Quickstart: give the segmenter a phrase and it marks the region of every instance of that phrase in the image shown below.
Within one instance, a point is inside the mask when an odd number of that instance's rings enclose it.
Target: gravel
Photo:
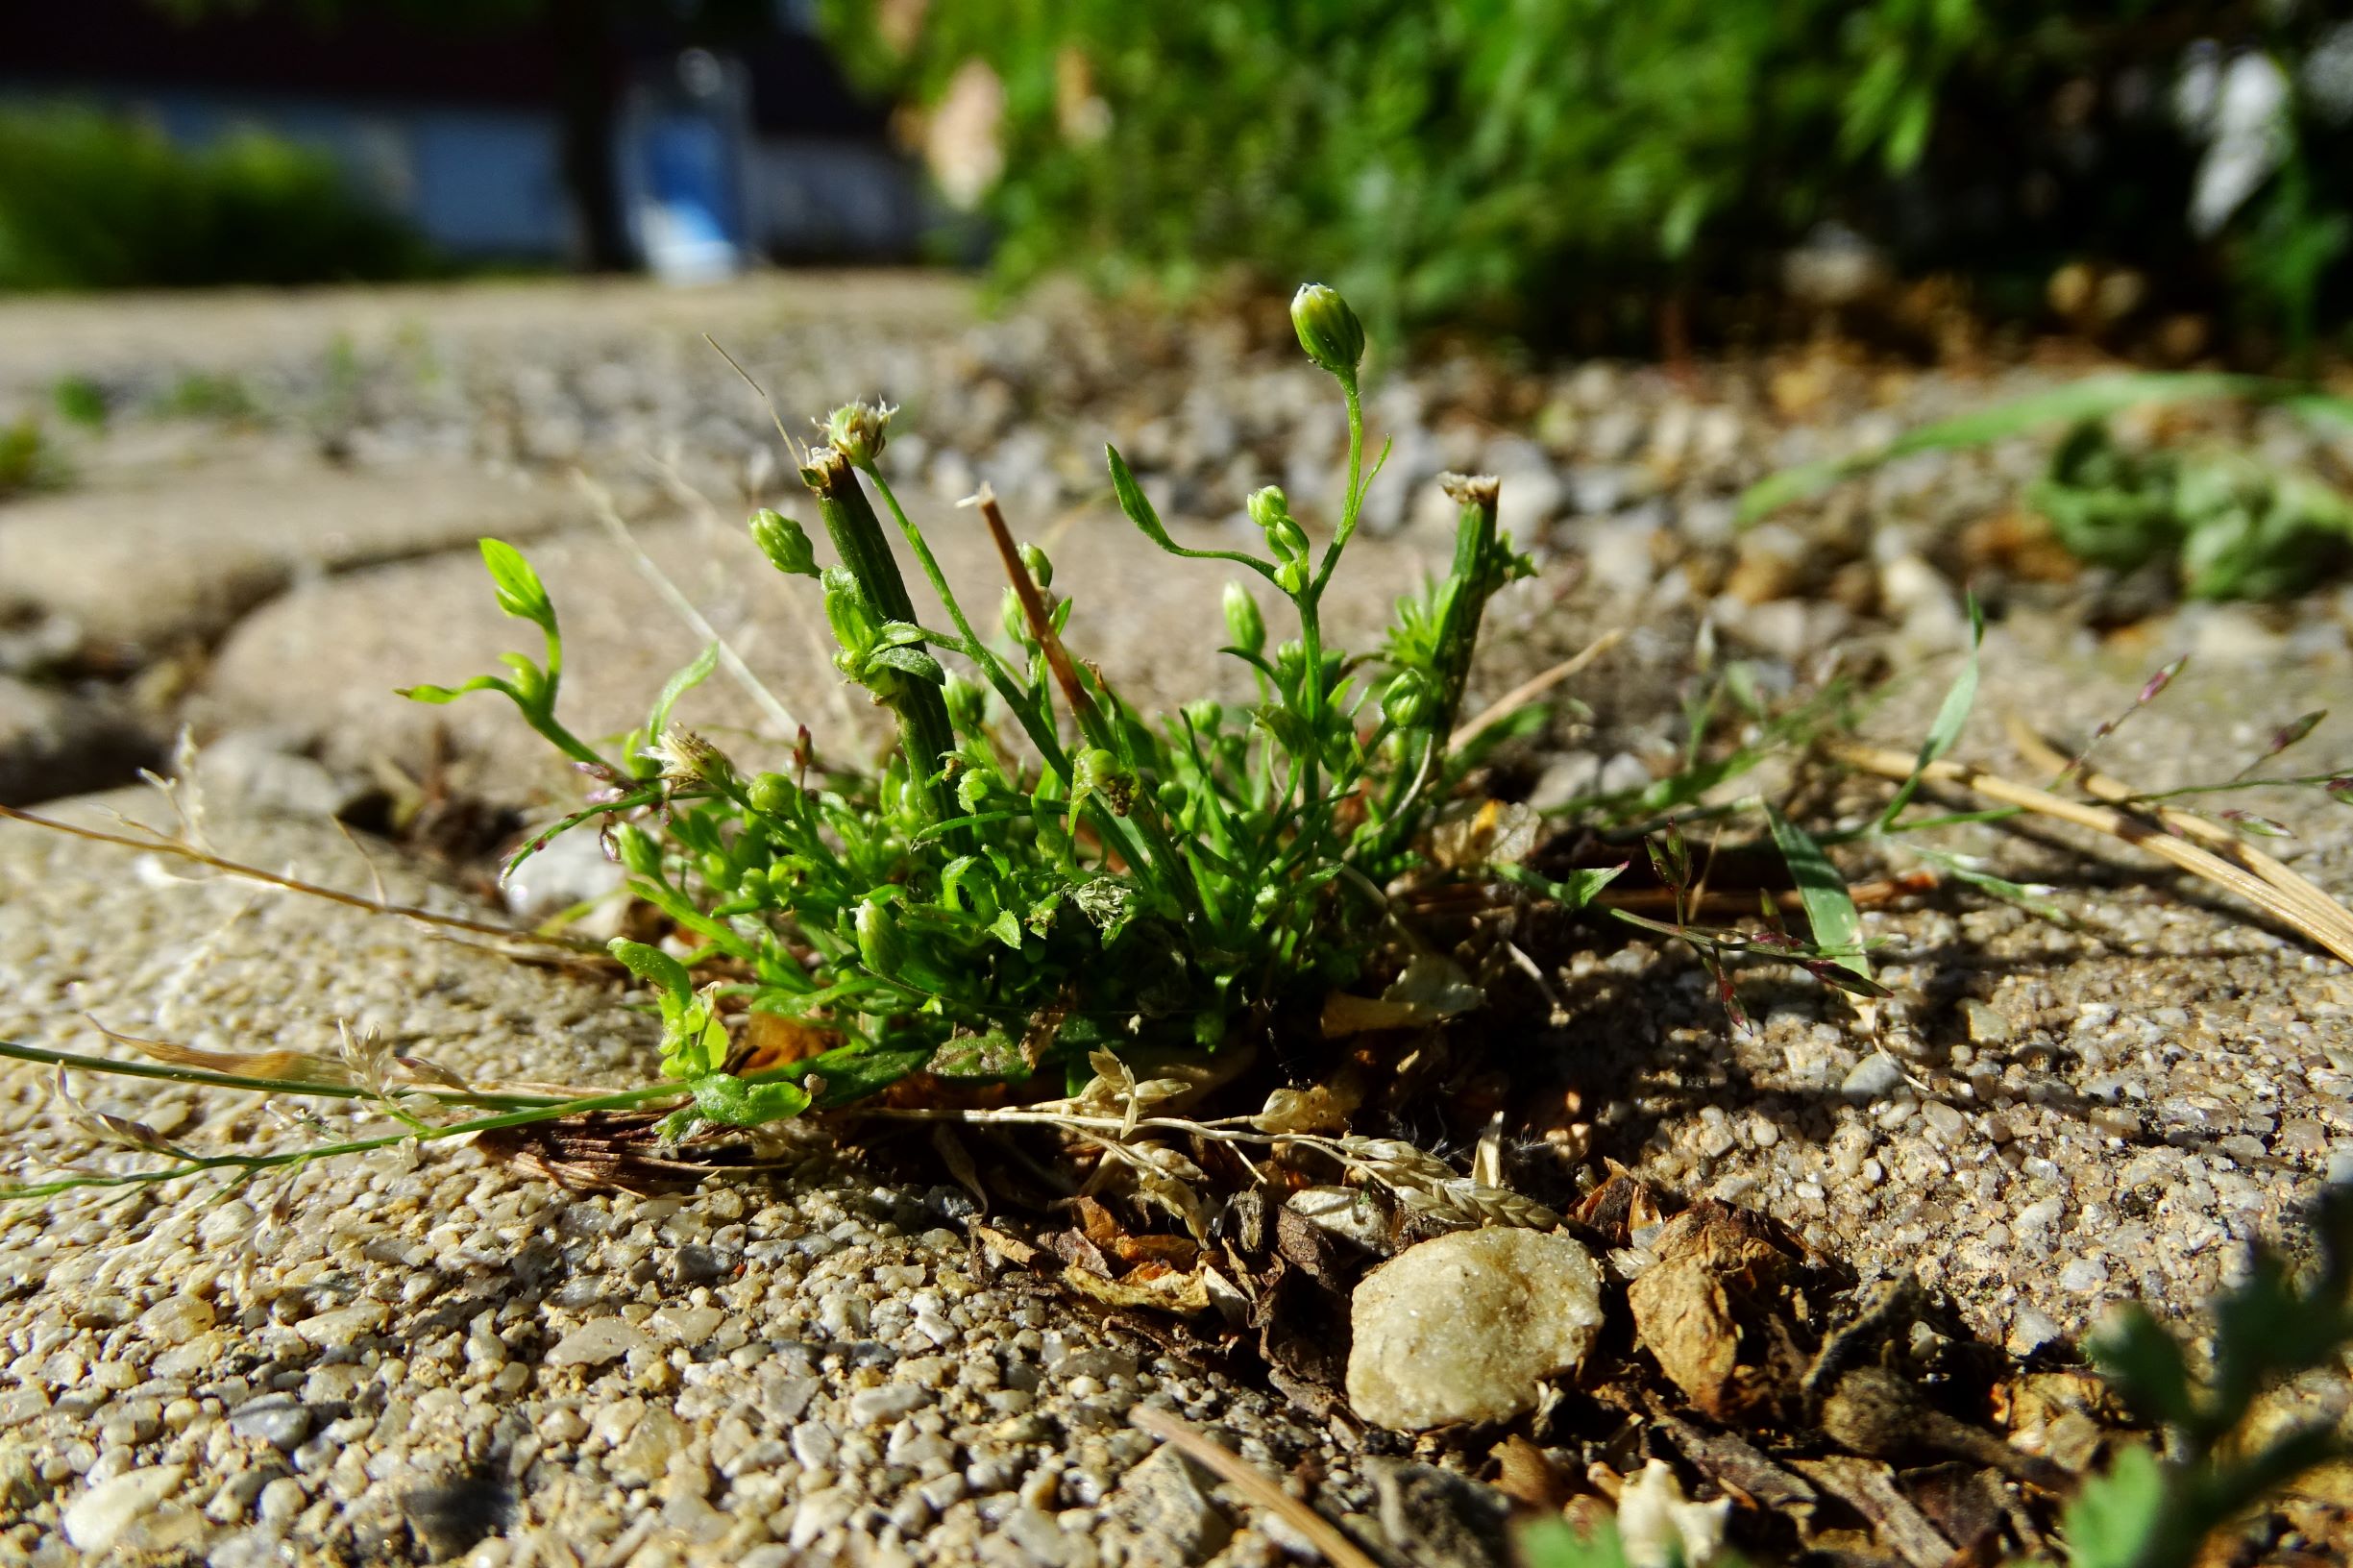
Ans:
[[[999,1279],[963,1238],[961,1193],[894,1188],[817,1141],[786,1139],[789,1177],[661,1198],[567,1191],[456,1148],[313,1164],[248,1187],[62,1199],[0,1216],[0,1565],[97,1554],[399,1561],[1277,1562],[1288,1534],[1124,1423],[1139,1400],[1186,1414],[1372,1538],[1478,1552],[1494,1496],[1450,1468],[1402,1465],[1262,1390],[1184,1365]],[[1328,505],[1340,428],[1278,330],[1156,329],[1050,306],[974,325],[958,290],[900,281],[754,283],[710,295],[534,288],[185,306],[0,307],[0,420],[36,405],[58,374],[93,374],[126,409],[150,408],[186,369],[237,370],[264,410],[257,422],[131,414],[75,448],[89,492],[0,508],[0,538],[137,524],[147,571],[203,560],[208,488],[250,460],[249,502],[367,494],[382,527],[340,554],[269,518],[237,521],[220,573],[0,620],[0,667],[39,692],[216,731],[268,732],[220,770],[208,827],[228,848],[355,889],[475,908],[433,866],[305,820],[422,755],[386,686],[470,674],[506,641],[464,541],[492,527],[535,530],[579,648],[576,699],[618,729],[692,645],[562,497],[576,462],[606,483],[656,556],[688,563],[750,502],[784,493],[768,416],[695,335],[711,329],[798,420],[853,391],[908,405],[892,461],[929,516],[988,477],[1056,558],[1115,674],[1157,694],[1170,647],[1214,642],[1217,575],[1139,554],[1107,506],[1096,442],[1115,439],[1171,518],[1213,537],[1255,483],[1283,482],[1303,512]],[[2073,926],[1949,888],[1865,912],[1890,1002],[1872,1008],[1761,968],[1742,982],[1753,1029],[1733,1032],[1691,958],[1651,940],[1573,942],[1551,977],[1567,1020],[1526,1041],[1590,1135],[1519,1154],[1518,1179],[1566,1192],[1609,1156],[1663,1186],[1758,1207],[1866,1275],[1915,1267],[1978,1334],[2022,1353],[2077,1335],[2126,1296],[2186,1314],[2328,1179],[2353,1179],[2353,978],[2288,935],[2107,844],[1965,828],[1938,841],[2048,894]],[[1605,364],[1523,375],[1452,357],[1380,380],[1371,420],[1397,436],[1352,583],[1360,625],[1447,547],[1439,471],[1494,468],[1546,575],[1499,601],[1484,693],[1624,625],[1528,769],[1540,793],[1639,784],[1678,752],[1679,688],[1701,631],[1771,695],[1812,681],[1826,660],[1949,658],[1965,578],[1999,611],[1967,754],[2030,777],[1998,732],[2005,711],[2077,739],[2124,708],[2150,669],[2194,647],[2192,671],[2102,748],[2106,768],[2147,787],[2232,772],[2279,723],[2343,693],[2353,594],[2174,614],[2134,582],[2037,583],[1989,531],[2038,460],[2033,444],[1900,464],[1736,539],[1730,499],[1771,466],[1863,449],[1903,426],[2050,381],[2041,367],[1973,378],[1874,372],[1804,355],[1668,375]],[[334,1049],[336,1019],[383,1028],[403,1050],[475,1075],[616,1082],[643,1073],[650,1026],[601,987],[367,919],[0,822],[0,1037],[101,1049],[85,1018],[212,1050]],[[77,1081],[88,1102],[194,1143],[292,1139],[269,1108],[178,1087]],[[785,611],[685,571],[678,575],[799,705],[837,718]],[[484,700],[448,710],[451,778],[509,798],[559,784],[499,748],[520,725]],[[21,1169],[89,1156],[34,1067],[0,1071],[0,1129]],[[2342,896],[2353,885],[2347,814],[2277,800],[2298,868]],[[483,499],[404,519],[384,483],[414,471]],[[1940,666],[1879,717],[1891,744],[1915,745],[1943,683]],[[341,331],[361,370],[331,401],[327,346]],[[2258,433],[2306,458],[2317,439],[2261,415]],[[2345,760],[2324,728],[2310,765]]]

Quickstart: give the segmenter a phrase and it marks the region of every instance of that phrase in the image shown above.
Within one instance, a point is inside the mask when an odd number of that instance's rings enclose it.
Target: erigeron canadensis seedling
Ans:
[[[1339,513],[1319,551],[1279,488],[1247,499],[1262,549],[1195,551],[1176,544],[1116,449],[1105,452],[1116,502],[1148,541],[1173,555],[1224,562],[1263,578],[1287,606],[1294,635],[1273,641],[1256,599],[1237,582],[1226,592],[1224,654],[1249,667],[1258,700],[1240,708],[1203,698],[1158,717],[1141,714],[1070,647],[1074,611],[1042,550],[1017,543],[992,496],[973,500],[1008,576],[993,636],[984,633],[884,474],[894,409],[863,402],[836,408],[798,469],[841,564],[821,569],[807,529],[773,509],[754,514],[749,532],[773,567],[817,584],[840,672],[895,718],[898,743],[874,772],[829,768],[802,743],[772,770],[742,766],[673,718],[675,703],[714,667],[710,650],[666,685],[643,728],[608,749],[578,737],[555,716],[564,654],[555,606],[522,553],[496,540],[481,547],[502,610],[540,628],[545,661],[509,653],[507,674],[406,694],[430,703],[493,690],[602,787],[560,830],[598,822],[639,896],[675,928],[678,951],[616,940],[613,954],[651,986],[663,1015],[662,1072],[694,1091],[676,1125],[762,1122],[857,1098],[920,1068],[944,1078],[1008,1080],[1057,1070],[1083,1084],[1097,1051],[1159,1047],[1214,1051],[1264,1033],[1287,1001],[1354,979],[1385,915],[1385,886],[1414,864],[1417,845],[1477,748],[1453,743],[1483,610],[1496,590],[1532,569],[1497,527],[1495,479],[1449,479],[1459,512],[1450,571],[1403,602],[1379,650],[1361,655],[1330,645],[1320,613],[1380,463],[1367,464],[1359,378],[1365,335],[1337,293],[1310,284],[1291,305],[1301,347],[1338,384],[1349,440]],[[723,1013],[742,1006],[816,1025],[841,1041],[822,1056],[753,1081],[734,1074]],[[947,613],[947,626],[919,625],[883,512]]]

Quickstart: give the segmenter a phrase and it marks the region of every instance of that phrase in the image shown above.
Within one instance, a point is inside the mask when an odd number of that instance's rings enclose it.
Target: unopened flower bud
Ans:
[[[829,445],[854,467],[868,467],[878,458],[888,441],[888,424],[897,409],[889,404],[870,404],[861,401],[846,404],[834,409],[822,426]]]
[[[1201,698],[1185,705],[1181,712],[1194,731],[1204,736],[1213,736],[1221,729],[1224,718],[1224,707],[1214,699]]]
[[[961,676],[950,674],[944,685],[943,696],[952,725],[962,734],[977,734],[985,726],[987,693],[982,687]]]
[[[751,780],[747,790],[747,798],[753,811],[772,818],[783,818],[791,815],[795,796],[799,793],[792,780],[780,773],[771,772],[760,773]]]
[[[1278,587],[1287,595],[1295,597],[1303,591],[1308,581],[1309,564],[1304,557],[1294,557],[1281,563],[1276,570],[1275,580]]]
[[[1224,589],[1223,606],[1229,640],[1232,646],[1255,656],[1263,649],[1266,633],[1263,619],[1254,597],[1239,582],[1229,582]]]
[[[861,961],[870,971],[888,976],[896,974],[905,958],[905,939],[898,921],[887,904],[869,899],[858,906],[854,921]]]
[[[1007,587],[1001,602],[1001,625],[1007,636],[1016,646],[1026,648],[1035,647],[1035,642],[1024,604],[1017,590]]]
[[[1365,350],[1365,335],[1360,320],[1336,291],[1320,283],[1303,284],[1290,305],[1290,314],[1300,344],[1313,363],[1345,381],[1353,380]]]
[[[1304,529],[1288,512],[1287,497],[1279,487],[1268,486],[1252,493],[1247,502],[1248,515],[1262,531],[1279,561],[1287,562],[1304,556],[1308,547]]]
[[[977,769],[965,772],[957,782],[956,793],[959,805],[968,815],[977,815],[984,809],[994,790],[995,779],[991,773]]]
[[[633,874],[659,880],[662,869],[662,854],[659,845],[651,835],[633,823],[620,823],[612,829],[611,836],[615,852],[622,865]]]
[[[1097,747],[1082,752],[1075,762],[1074,780],[1077,790],[1094,793],[1104,800],[1115,816],[1125,817],[1134,803],[1137,782],[1136,775],[1112,751]]]
[[[1036,583],[1042,589],[1050,587],[1053,579],[1053,566],[1045,551],[1034,544],[1025,544],[1020,547],[1019,557]]]
[[[1417,671],[1404,671],[1389,682],[1381,698],[1382,713],[1394,725],[1401,728],[1415,727],[1427,722],[1433,706],[1433,697],[1427,679]]]
[[[755,543],[776,570],[791,575],[817,577],[820,574],[811,541],[800,524],[772,509],[762,508],[752,514],[748,527]]]

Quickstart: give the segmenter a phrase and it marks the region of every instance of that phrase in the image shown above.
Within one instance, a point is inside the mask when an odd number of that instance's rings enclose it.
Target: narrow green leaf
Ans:
[[[430,705],[445,705],[469,693],[485,690],[500,690],[520,702],[521,698],[511,685],[496,676],[483,675],[475,677],[454,688],[426,684],[395,689],[395,695]]]
[[[1894,822],[1912,797],[1926,768],[1946,755],[1955,745],[1971,715],[1979,682],[1979,668],[1984,630],[1983,609],[1972,593],[1967,600],[1973,638],[1963,664],[1948,691],[1923,743],[1914,769],[1880,814],[1878,826],[1883,830]]]
[[[678,699],[687,692],[706,679],[716,668],[719,650],[718,642],[706,646],[697,657],[671,676],[659,694],[650,711],[647,726],[649,741],[658,741],[668,726],[671,712]]]
[[[1816,946],[1837,966],[1867,981],[1871,968],[1863,951],[1860,917],[1841,874],[1812,836],[1771,804],[1765,812],[1776,843],[1797,885]]]
[[[2300,405],[2312,400],[2294,398],[2294,384],[2262,378],[2204,373],[2136,373],[2093,377],[1914,429],[1875,452],[1795,466],[1768,477],[1742,494],[1737,519],[1745,527],[1784,505],[1813,497],[1840,481],[1916,453],[1972,448],[2005,439],[2042,426],[2096,419],[2138,404],[2230,398],[2268,401],[2284,399]]]
[[[1247,567],[1271,581],[1276,576],[1273,564],[1243,552],[1183,548],[1174,542],[1116,449],[1107,444],[1105,449],[1115,493],[1121,509],[1145,536],[1166,552],[1186,558],[1229,560]]]
[[[1561,881],[1549,878],[1517,864],[1499,864],[1490,868],[1505,880],[1527,888],[1571,911],[1585,909],[1603,889],[1628,869],[1623,863],[1615,867],[1573,869]]]
[[[657,947],[617,937],[608,945],[608,951],[633,974],[667,992],[675,1003],[685,1006],[693,1001],[693,986],[688,970],[678,961]]]

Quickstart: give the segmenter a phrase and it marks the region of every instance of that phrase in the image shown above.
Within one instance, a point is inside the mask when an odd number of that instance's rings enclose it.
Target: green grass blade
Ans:
[[[1973,710],[1978,684],[1984,625],[1982,608],[1972,593],[1967,600],[1973,638],[1963,665],[1948,691],[1924,741],[1912,774],[1905,779],[1879,817],[1878,827],[1883,831],[1889,827],[1911,799],[1925,770],[1948,753],[1956,743]]]
[[[1838,482],[1916,453],[1968,449],[2002,440],[2040,427],[2103,417],[2139,404],[2234,398],[2304,404],[2316,401],[2293,384],[2266,378],[2211,373],[2131,373],[2093,377],[1915,428],[1875,452],[1799,465],[1770,476],[1742,494],[1737,520],[1746,527],[1784,505],[1818,495]]]
[[[1765,810],[1773,836],[1798,888],[1815,945],[1832,963],[1864,980],[1870,979],[1870,964],[1863,951],[1860,917],[1842,875],[1813,837],[1770,804]]]

